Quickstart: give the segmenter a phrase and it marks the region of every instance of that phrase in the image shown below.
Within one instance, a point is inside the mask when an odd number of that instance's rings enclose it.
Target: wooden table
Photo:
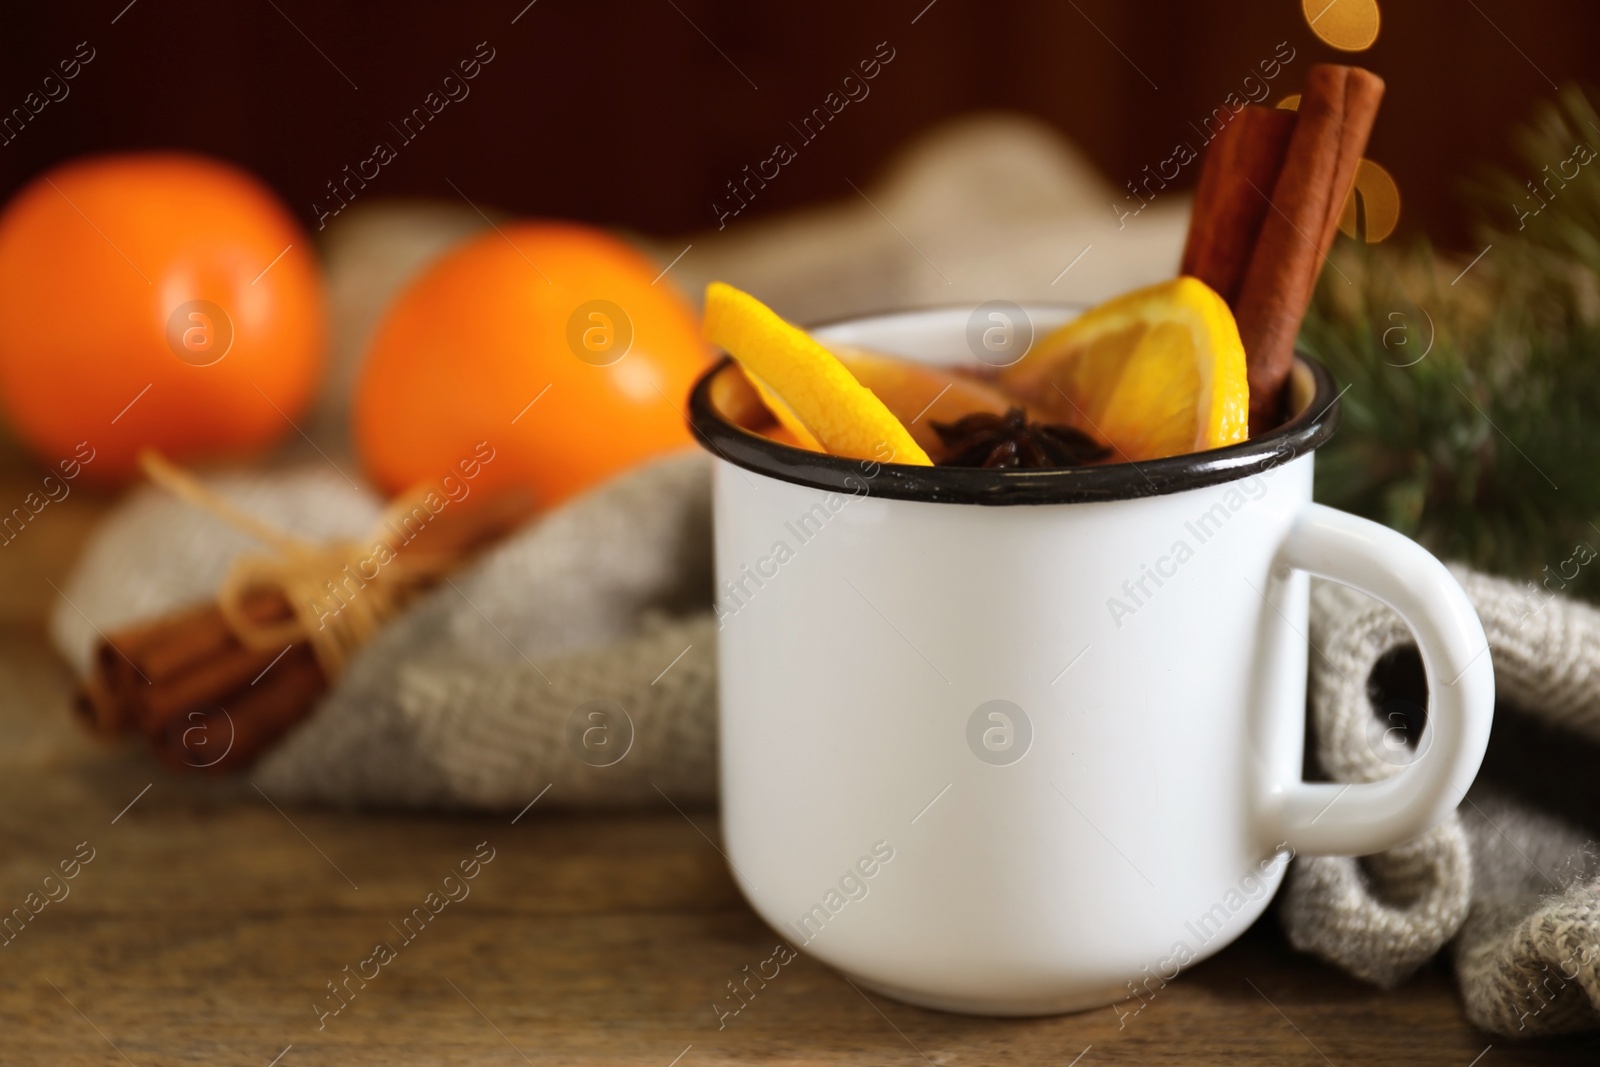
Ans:
[[[580,815],[535,807],[520,819],[276,810],[247,780],[218,783],[168,777],[137,746],[106,750],[78,734],[66,711],[70,677],[44,640],[41,622],[63,574],[104,503],[84,492],[48,509],[0,554],[0,911],[18,907],[84,841],[94,857],[0,952],[0,1064],[244,1064],[629,1064],[694,1067],[710,1063],[1095,1064],[1444,1064],[1456,1067],[1595,1062],[1594,1038],[1522,1043],[1478,1033],[1463,1021],[1449,972],[1437,965],[1395,992],[1379,992],[1290,949],[1270,914],[1239,942],[1140,1004],[1040,1020],[987,1020],[925,1011],[859,991],[830,969],[801,957],[720,1028],[712,1002],[728,997],[727,983],[769,956],[778,938],[747,907],[710,842],[719,833],[714,812]],[[494,858],[365,984],[353,977],[378,941],[402,942],[395,928],[483,841]],[[13,459],[0,474],[0,504],[21,499],[38,475]],[[340,1013],[318,1018],[335,1005],[328,983],[350,990]]]

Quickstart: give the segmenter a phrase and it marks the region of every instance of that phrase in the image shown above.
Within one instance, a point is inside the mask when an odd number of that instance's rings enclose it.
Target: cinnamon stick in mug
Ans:
[[[1384,85],[1380,78],[1363,69],[1319,63],[1309,70],[1284,164],[1271,195],[1271,211],[1266,215],[1241,288],[1235,311],[1248,362],[1252,436],[1279,422],[1283,392],[1301,322],[1308,307],[1381,101]]]
[[[1197,278],[1214,290],[1232,307],[1236,307],[1240,289],[1262,227],[1271,208],[1270,196],[1281,172],[1295,125],[1295,113],[1290,110],[1248,105],[1223,128],[1208,147],[1202,165],[1180,273]]]

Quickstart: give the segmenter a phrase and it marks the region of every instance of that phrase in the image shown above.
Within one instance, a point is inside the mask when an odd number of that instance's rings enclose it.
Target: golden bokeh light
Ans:
[[[1297,110],[1301,101],[1301,94],[1296,93],[1286,96],[1275,105],[1278,109]]]
[[[1373,244],[1383,241],[1393,233],[1398,224],[1401,207],[1400,193],[1396,182],[1386,169],[1371,160],[1363,158],[1358,165],[1355,181],[1341,213],[1339,229],[1348,236]]]
[[[1376,0],[1302,0],[1302,10],[1312,31],[1325,43],[1336,49],[1353,52],[1365,50],[1373,44],[1379,33],[1381,18]]]

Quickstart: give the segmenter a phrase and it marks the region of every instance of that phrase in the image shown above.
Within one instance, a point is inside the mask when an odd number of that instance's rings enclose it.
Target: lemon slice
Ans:
[[[1010,392],[1027,398],[1058,420],[1076,426],[1113,446],[1123,459],[1136,462],[1215,448],[1244,440],[1248,432],[1248,389],[1245,356],[1237,326],[1224,300],[1198,279],[1182,277],[1119,296],[1086,312],[1037,342],[1024,358],[1001,373],[1000,384]]]
[[[752,296],[723,283],[713,282],[707,287],[703,335],[732,355],[776,418],[802,444],[839,456],[915,465],[932,465],[929,456],[878,397],[858,381],[834,354],[802,330],[790,324]]]

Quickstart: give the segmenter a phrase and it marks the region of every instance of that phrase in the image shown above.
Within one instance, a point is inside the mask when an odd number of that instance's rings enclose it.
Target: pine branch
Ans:
[[[1386,523],[1416,538],[1442,557],[1579,595],[1600,596],[1600,565],[1586,566],[1600,547],[1600,156],[1600,118],[1581,93],[1569,89],[1556,104],[1546,104],[1517,138],[1526,174],[1486,173],[1474,186],[1487,253],[1477,263],[1445,262],[1423,244],[1403,251],[1347,244],[1339,250],[1340,272],[1326,271],[1301,340],[1349,388],[1343,397],[1344,426],[1318,456],[1317,498]]]

